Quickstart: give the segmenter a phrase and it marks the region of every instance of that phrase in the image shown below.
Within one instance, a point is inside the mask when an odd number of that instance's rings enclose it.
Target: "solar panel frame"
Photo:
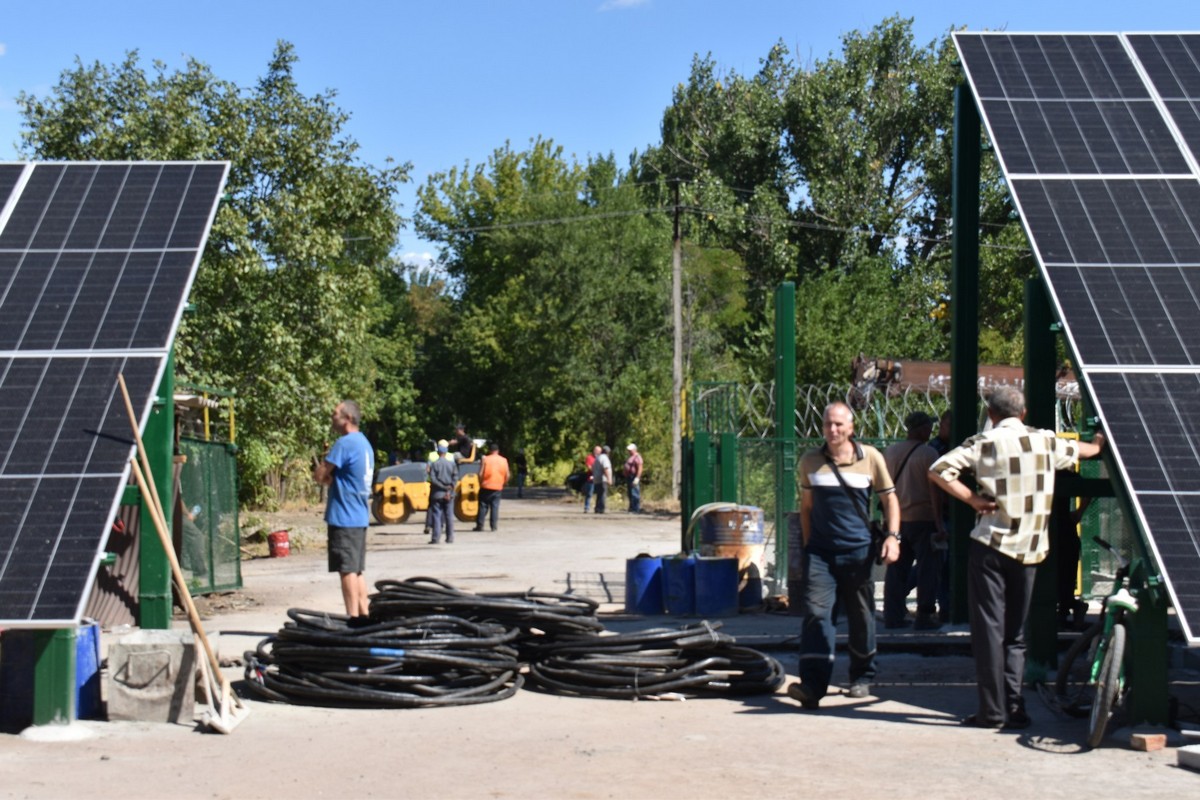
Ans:
[[[134,447],[125,408],[116,385],[117,374],[125,375],[140,429],[145,427],[227,178],[228,162],[56,162],[52,163],[0,163],[0,415],[0,625],[15,627],[62,627],[78,624],[127,480]]]
[[[959,32],[953,35],[987,131],[1036,256],[1082,380],[1108,434],[1109,446],[1150,550],[1157,561],[1187,637],[1195,643],[1200,632],[1200,527],[1185,510],[1187,500],[1200,498],[1200,236],[1200,99],[1200,34],[1028,34]],[[1079,112],[1089,102],[1094,112]]]

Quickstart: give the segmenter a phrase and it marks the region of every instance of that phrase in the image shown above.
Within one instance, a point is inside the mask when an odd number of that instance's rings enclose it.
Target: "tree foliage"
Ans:
[[[145,71],[134,52],[113,66],[75,64],[44,99],[22,95],[24,154],[39,159],[229,159],[228,196],[220,208],[176,348],[183,378],[237,390],[245,485],[255,494],[264,476],[307,461],[324,440],[327,411],[341,396],[362,400],[377,446],[405,450],[449,434],[452,423],[527,452],[533,464],[578,456],[595,442],[639,441],[651,476],[671,461],[671,244],[676,219],[682,235],[685,367],[690,380],[764,380],[773,373],[771,294],[784,279],[797,283],[799,373],[806,383],[843,379],[856,353],[902,359],[946,357],[948,347],[953,92],[961,77],[949,35],[923,45],[914,40],[911,20],[895,17],[843,37],[839,53],[798,65],[782,42],[769,49],[751,75],[721,68],[712,55],[697,56],[662,115],[660,142],[622,165],[611,155],[575,160],[546,136],[519,150],[504,142],[483,162],[437,171],[418,191],[416,230],[441,248],[438,262],[425,269],[398,264],[392,255],[400,222],[394,195],[409,166],[361,164],[332,91],[307,97],[294,83],[292,46],[281,42],[257,84],[244,88],[219,79],[196,60],[174,73],[158,62]],[[1024,278],[1033,272],[1033,260],[993,157],[984,154],[981,218],[982,357],[1010,363],[1020,357]]]
[[[642,209],[643,198],[610,156],[593,158],[582,164],[569,161],[551,140],[538,139],[521,152],[507,144],[493,152],[486,163],[434,174],[421,190],[416,230],[445,245],[444,262],[453,307],[429,343],[433,354],[416,380],[422,395],[456,400],[448,406],[477,433],[484,433],[509,445],[534,447],[547,457],[576,454],[589,444],[637,434],[631,423],[642,406],[669,386],[669,234],[661,217]]]
[[[335,105],[333,93],[304,96],[291,74],[296,57],[290,45],[281,42],[256,85],[245,90],[215,77],[208,67],[194,60],[175,73],[159,62],[148,75],[134,51],[116,66],[75,64],[44,99],[24,94],[18,99],[25,117],[24,154],[34,159],[161,160],[211,159],[232,162],[228,182],[190,299],[196,312],[186,316],[175,346],[180,379],[236,391],[244,486],[256,500],[265,475],[308,462],[324,443],[328,412],[341,397],[360,398],[372,418],[387,413],[395,425],[411,424],[413,397],[390,379],[411,361],[411,345],[393,338],[385,295],[399,293],[389,256],[400,224],[393,201],[398,184],[407,179],[408,165],[373,168],[355,160],[356,145],[342,133],[349,116]]]
[[[797,347],[800,373],[817,382],[843,378],[853,356],[860,351],[895,358],[944,358],[948,352],[948,322],[937,313],[949,299],[953,93],[961,75],[949,36],[921,47],[913,39],[910,20],[893,17],[868,30],[843,36],[842,51],[805,67],[794,63],[782,42],[771,48],[752,77],[719,70],[711,58],[695,59],[688,81],[675,89],[672,106],[663,113],[663,143],[646,154],[640,166],[644,177],[678,182],[688,212],[687,239],[737,254],[749,313],[740,332],[725,331],[724,344],[759,375],[770,374],[769,349],[761,346],[770,328],[769,297],[780,280],[796,281],[800,309]],[[998,345],[1019,340],[1022,280],[1033,267],[993,159],[985,159],[981,234],[984,241],[983,280],[995,302],[982,310],[986,357],[1009,361],[1013,350]]]

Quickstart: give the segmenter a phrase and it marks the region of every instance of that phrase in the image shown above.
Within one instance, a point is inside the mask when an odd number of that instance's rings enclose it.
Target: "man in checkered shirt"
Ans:
[[[968,561],[968,603],[973,652],[976,664],[979,709],[963,723],[980,727],[1016,729],[1028,727],[1031,721],[1024,707],[1022,691],[1025,655],[1023,628],[1030,604],[1036,565],[1045,559],[1049,549],[1048,523],[1054,491],[1055,470],[1074,468],[1079,459],[1098,456],[1105,438],[1099,433],[1091,443],[1056,437],[1054,432],[1024,426],[1025,404],[1023,393],[1013,386],[997,387],[988,399],[988,415],[994,427],[970,438],[938,459],[930,468],[930,480],[952,496],[968,504],[977,512],[977,522],[970,534]],[[966,471],[973,471],[978,489],[974,492],[958,479]]]

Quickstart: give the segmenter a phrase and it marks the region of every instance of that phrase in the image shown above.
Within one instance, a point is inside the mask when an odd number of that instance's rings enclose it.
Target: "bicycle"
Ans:
[[[1138,611],[1138,601],[1128,589],[1131,562],[1102,539],[1093,536],[1094,541],[1112,555],[1118,564],[1112,593],[1104,599],[1099,617],[1068,649],[1058,670],[1055,685],[1057,705],[1070,715],[1089,717],[1087,743],[1092,749],[1100,744],[1115,710],[1123,704],[1126,690],[1124,657],[1127,638],[1126,617]]]

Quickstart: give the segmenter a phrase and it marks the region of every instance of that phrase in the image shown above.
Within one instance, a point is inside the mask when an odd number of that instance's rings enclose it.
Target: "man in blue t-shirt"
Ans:
[[[361,412],[357,403],[347,400],[338,404],[332,415],[332,429],[339,437],[323,460],[314,469],[313,477],[316,482],[329,488],[325,518],[328,529],[328,557],[329,571],[339,573],[343,597],[351,628],[367,624],[369,619],[368,592],[363,573],[365,565],[366,536],[369,523],[369,508],[375,465],[373,447],[360,430]]]

